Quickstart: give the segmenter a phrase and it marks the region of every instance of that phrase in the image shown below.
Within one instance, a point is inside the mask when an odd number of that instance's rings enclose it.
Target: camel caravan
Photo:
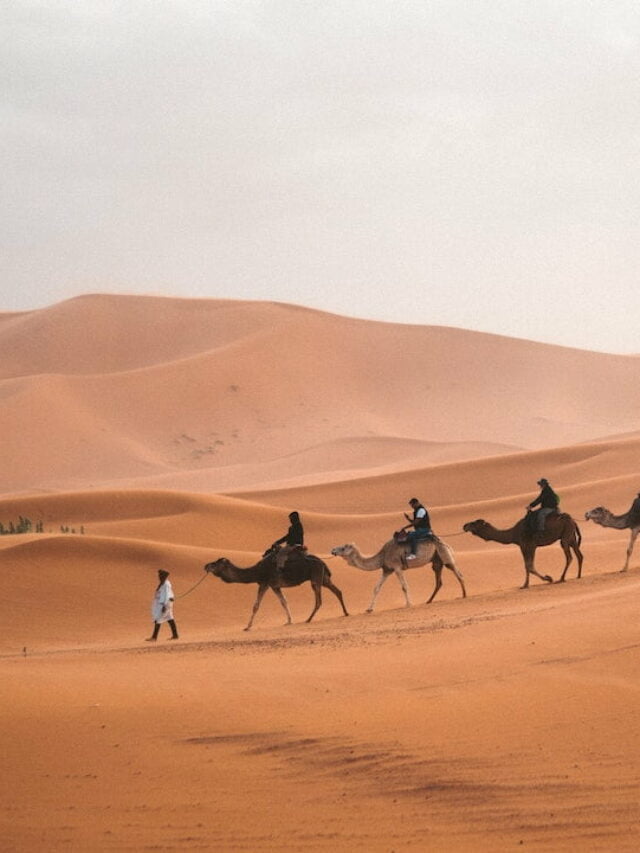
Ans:
[[[269,547],[254,566],[241,569],[224,556],[204,566],[205,571],[227,583],[257,584],[257,594],[246,630],[250,630],[265,593],[271,588],[285,611],[288,625],[293,622],[283,589],[310,583],[315,596],[314,607],[305,622],[310,623],[322,604],[322,588],[330,590],[337,599],[345,616],[349,615],[340,589],[332,582],[330,569],[322,559],[309,553],[304,543],[304,532],[298,512],[289,514],[290,525],[286,533]],[[428,511],[416,497],[408,501],[413,511],[411,516],[405,513],[407,524],[400,529],[371,556],[363,556],[355,544],[346,544],[334,547],[331,552],[333,557],[340,557],[349,565],[366,572],[380,572],[366,613],[373,612],[377,598],[386,580],[395,575],[400,585],[408,608],[412,605],[404,573],[409,569],[431,566],[436,584],[426,603],[432,603],[441,587],[443,569],[447,568],[456,576],[464,599],[467,594],[463,575],[457,566],[452,548],[433,532]],[[559,542],[565,557],[565,564],[557,583],[563,583],[575,555],[577,563],[577,579],[581,578],[583,561],[581,532],[575,520],[559,508],[559,498],[545,478],[537,482],[541,488],[538,497],[526,506],[526,515],[509,529],[498,529],[483,518],[465,523],[461,529],[485,541],[518,545],[524,562],[525,576],[521,589],[528,589],[531,575],[551,584],[554,578],[539,573],[534,566],[536,549]],[[601,505],[585,513],[585,519],[605,527],[631,530],[625,563],[621,571],[626,573],[640,527],[640,492],[626,513],[617,516]]]

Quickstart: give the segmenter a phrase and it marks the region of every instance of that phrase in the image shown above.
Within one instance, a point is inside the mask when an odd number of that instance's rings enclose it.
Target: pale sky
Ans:
[[[636,0],[204,0],[104,0],[4,0],[0,5],[1,138],[0,311],[39,308],[85,292],[146,293],[191,297],[277,300],[370,319],[455,326],[589,349],[640,354],[640,3]]]

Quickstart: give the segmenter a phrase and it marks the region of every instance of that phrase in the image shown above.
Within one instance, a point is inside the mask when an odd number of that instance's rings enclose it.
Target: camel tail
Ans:
[[[576,530],[577,546],[580,547],[581,545],[582,540],[582,536],[581,531],[577,523],[575,525]]]

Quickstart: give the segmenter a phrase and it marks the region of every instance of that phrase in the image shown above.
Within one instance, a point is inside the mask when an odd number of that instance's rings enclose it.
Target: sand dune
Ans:
[[[228,470],[234,466],[238,484],[255,485],[246,466],[283,461],[289,478],[312,473],[314,448],[327,444],[322,471],[343,441],[360,442],[357,467],[373,467],[381,463],[380,441],[396,441],[396,457],[403,442],[422,441],[436,448],[429,461],[456,457],[455,446],[472,444],[482,453],[494,454],[501,447],[531,449],[558,446],[634,430],[640,402],[635,358],[588,353],[453,329],[374,323],[266,303],[186,302],[179,300],[96,296],[83,298],[0,321],[0,352],[4,367],[0,421],[8,459],[17,461],[4,471],[2,491],[86,489],[133,478],[139,488],[148,475],[156,485],[212,491],[231,488]],[[186,472],[198,472],[191,485],[183,479]]]
[[[229,301],[168,299],[131,296],[89,295],[71,299],[45,309],[0,316],[0,349],[3,378],[53,373],[58,374],[85,375],[128,371],[188,358],[210,349],[224,347],[243,337],[257,334],[266,325],[274,325],[294,312],[296,308],[269,303],[240,303]]]
[[[621,514],[640,489],[637,358],[591,353],[454,329],[374,323],[279,304],[91,295],[37,311],[0,315],[0,426],[3,442],[0,521],[6,526],[24,516],[43,531],[0,536],[0,570],[7,602],[0,639],[0,672],[10,701],[3,703],[2,849],[326,851],[455,850],[636,850],[640,841],[637,730],[639,551],[626,574],[620,574],[630,534],[584,522],[584,511],[601,503]],[[345,619],[330,593],[311,625],[312,591],[308,585],[286,591],[295,624],[287,628],[276,596],[267,592],[251,634],[243,633],[257,591],[254,584],[226,584],[203,573],[203,564],[222,555],[247,568],[285,528],[292,508],[302,512],[308,546],[325,559],[352,615]],[[521,517],[541,475],[549,478],[582,530],[584,576],[578,581],[574,563],[563,586],[535,582],[523,592],[523,561],[516,547],[487,543],[462,532],[463,523],[481,516],[505,528]],[[414,607],[408,608],[396,577],[386,582],[373,615],[365,615],[379,573],[360,571],[329,555],[332,547],[350,541],[372,555],[398,526],[413,494],[428,503],[435,529],[452,547],[470,594],[464,600],[450,571],[434,604],[425,606],[435,581],[430,567],[405,572]],[[158,567],[171,570],[181,641],[144,644]],[[537,568],[558,578],[565,562],[556,545],[537,551]]]

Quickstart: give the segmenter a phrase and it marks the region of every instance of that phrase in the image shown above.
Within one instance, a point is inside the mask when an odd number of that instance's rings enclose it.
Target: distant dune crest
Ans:
[[[277,303],[171,299],[159,297],[93,295],[74,299],[41,310],[0,316],[1,424],[7,464],[1,493],[102,488],[106,486],[214,491],[327,482],[466,460],[592,441],[636,430],[640,399],[636,358],[591,353],[456,329],[368,322]]]

